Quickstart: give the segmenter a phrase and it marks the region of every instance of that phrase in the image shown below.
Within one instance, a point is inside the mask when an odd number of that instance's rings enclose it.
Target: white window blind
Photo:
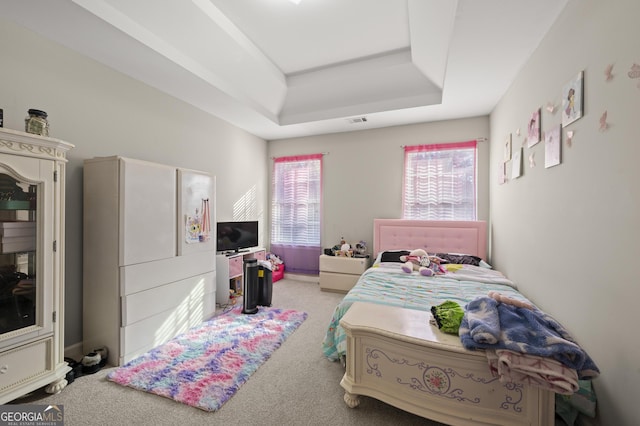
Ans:
[[[455,143],[409,146],[405,147],[405,159],[403,193],[403,218],[408,219],[437,220],[477,220],[476,203],[476,171],[477,141]]]
[[[322,154],[314,154],[312,155],[296,156],[276,158],[274,162],[272,186],[271,240],[272,244],[303,246],[320,246],[320,226]]]

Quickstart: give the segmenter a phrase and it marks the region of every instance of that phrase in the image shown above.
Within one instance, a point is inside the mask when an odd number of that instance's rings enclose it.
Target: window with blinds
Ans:
[[[405,147],[405,156],[403,194],[403,218],[407,219],[436,220],[477,220],[476,195],[476,175],[477,141],[455,143],[409,146]]]
[[[271,244],[301,246],[320,246],[321,187],[322,159],[322,154],[283,157],[274,159],[272,187],[271,238]]]

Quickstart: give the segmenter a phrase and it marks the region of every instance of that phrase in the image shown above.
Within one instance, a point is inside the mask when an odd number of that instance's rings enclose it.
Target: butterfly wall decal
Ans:
[[[613,78],[613,74],[612,72],[614,64],[609,64],[606,68],[604,73],[605,75],[605,81],[611,81]]]
[[[556,110],[556,105],[552,102],[547,102],[546,107],[546,109],[549,113],[554,114]]]
[[[636,63],[634,63],[631,68],[631,69],[627,74],[629,78],[634,79],[640,79],[640,66]],[[640,88],[640,80],[638,83],[638,88]]]
[[[605,131],[608,129],[609,125],[607,122],[607,117],[608,113],[609,112],[605,111],[604,112],[601,116],[599,121],[600,125],[599,130],[601,131]]]

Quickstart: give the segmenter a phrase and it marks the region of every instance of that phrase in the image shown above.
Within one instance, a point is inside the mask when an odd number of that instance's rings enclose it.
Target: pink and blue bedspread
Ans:
[[[339,322],[352,304],[357,301],[362,301],[424,311],[429,311],[432,307],[449,300],[459,303],[462,307],[469,302],[479,297],[485,296],[491,291],[496,291],[507,296],[528,302],[524,296],[518,293],[513,282],[504,277],[500,272],[487,268],[469,265],[458,265],[448,266],[454,272],[432,277],[426,277],[414,272],[409,275],[400,269],[402,265],[397,263],[384,263],[368,269],[335,309],[322,344],[323,353],[329,360],[336,361],[346,354],[346,335]]]

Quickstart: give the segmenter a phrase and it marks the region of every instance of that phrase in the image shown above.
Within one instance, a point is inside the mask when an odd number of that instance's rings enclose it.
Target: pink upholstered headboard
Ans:
[[[389,219],[374,219],[374,256],[384,250],[392,250],[405,249],[409,250],[421,248],[430,253],[438,253],[442,252],[467,254],[474,255],[486,260],[486,221],[436,221]]]

